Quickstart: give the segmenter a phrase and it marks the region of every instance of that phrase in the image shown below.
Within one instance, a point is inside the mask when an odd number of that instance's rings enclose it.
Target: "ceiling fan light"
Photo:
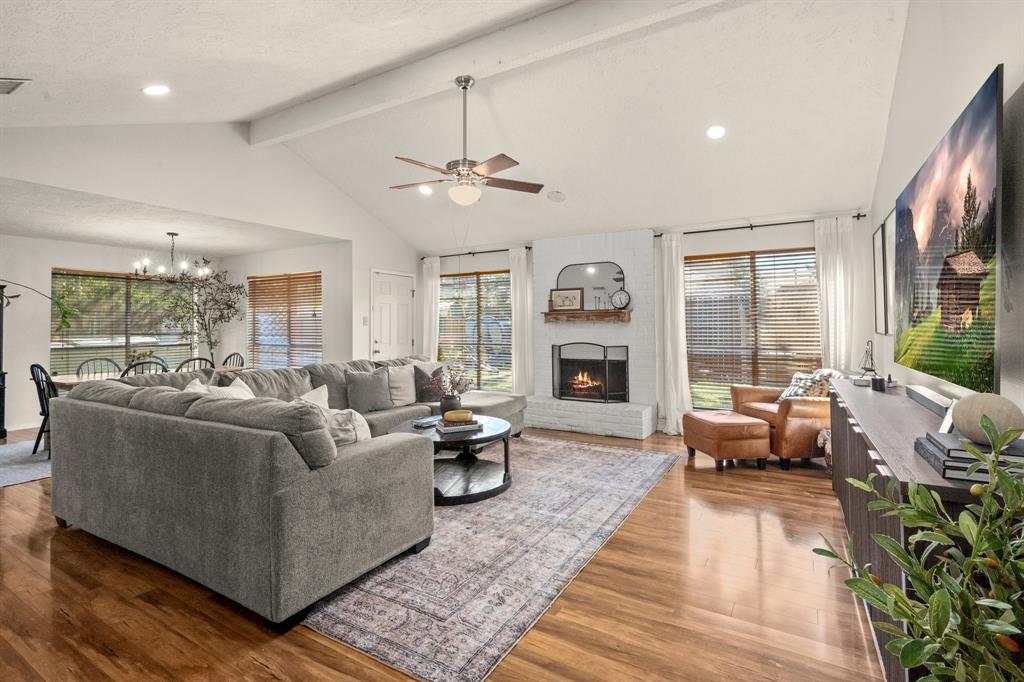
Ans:
[[[460,183],[450,188],[448,192],[450,199],[455,203],[462,206],[468,206],[477,202],[481,195],[481,190],[473,184],[469,183]]]

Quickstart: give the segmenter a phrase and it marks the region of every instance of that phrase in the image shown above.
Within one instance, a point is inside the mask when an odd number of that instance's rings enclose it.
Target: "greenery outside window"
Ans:
[[[727,408],[731,406],[730,385],[735,384],[787,386],[795,372],[812,372],[820,367],[821,357],[818,292],[814,249],[800,249],[689,257],[684,262],[685,311],[689,377],[694,406],[706,408]]]
[[[71,318],[68,329],[58,330],[60,316],[54,307],[51,316],[51,333],[49,371],[56,376],[74,374],[83,361],[95,358],[111,358],[123,368],[136,359],[151,355],[163,361],[172,370],[182,361],[194,355],[192,343],[178,331],[164,325],[176,284],[158,279],[138,279],[129,275],[98,273],[53,269],[51,276],[51,291],[64,294],[67,303],[79,312]]]
[[[510,272],[500,271],[441,275],[440,298],[439,359],[448,363],[457,372],[468,378],[475,388],[512,391],[512,320]]]

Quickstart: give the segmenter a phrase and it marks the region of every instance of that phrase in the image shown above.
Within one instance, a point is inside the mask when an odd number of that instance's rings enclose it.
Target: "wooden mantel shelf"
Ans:
[[[631,310],[612,309],[610,310],[559,311],[549,311],[543,313],[545,322],[577,322],[584,321],[591,322],[596,321],[629,322],[631,318]]]

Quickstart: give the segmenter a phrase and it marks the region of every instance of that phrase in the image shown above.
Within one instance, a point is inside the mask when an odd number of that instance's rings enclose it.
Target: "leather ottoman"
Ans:
[[[717,471],[723,471],[725,460],[748,459],[755,459],[759,469],[764,469],[770,453],[770,425],[766,421],[729,411],[701,411],[685,413],[683,417],[683,438],[690,457],[694,456],[696,449],[709,455],[715,459]]]

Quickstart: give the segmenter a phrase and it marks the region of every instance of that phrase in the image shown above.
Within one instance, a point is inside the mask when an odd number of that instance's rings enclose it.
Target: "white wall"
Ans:
[[[245,126],[234,124],[191,124],[21,128],[0,128],[0,176],[211,215],[297,230],[351,241],[352,354],[357,357],[369,356],[369,328],[362,323],[369,318],[370,268],[377,268],[417,272],[417,252],[352,199],[284,145],[255,148],[248,145]]]
[[[897,197],[998,63],[1004,63],[1004,95],[1007,101],[1004,122],[1003,237],[1008,257],[1003,259],[1004,302],[998,313],[1001,392],[1024,406],[1024,346],[1020,340],[1024,326],[1024,257],[1024,167],[1024,95],[1020,91],[1024,78],[1024,3],[995,1],[961,2],[926,2],[918,0],[910,5],[889,118],[886,141],[874,191],[870,221],[861,221],[856,290],[872,291],[871,234],[894,207]],[[854,315],[854,347],[873,337],[875,341],[876,359],[884,372],[902,382],[927,385],[949,395],[963,395],[965,390],[893,363],[893,337],[874,334],[872,297],[860,296]]]
[[[245,285],[247,277],[291,273],[320,271],[323,300],[323,356],[325,362],[338,362],[352,359],[352,251],[350,242],[340,241],[331,243],[229,257],[219,260],[219,266],[230,271],[232,278]],[[232,352],[241,352],[248,360],[246,320],[232,323],[224,329],[221,348],[218,352],[218,360]]]
[[[33,362],[48,367],[51,323],[51,306],[49,301],[34,293],[15,287],[8,287],[7,294],[22,294],[5,312],[4,366],[8,372],[6,421],[8,430],[39,426],[38,404],[34,386],[29,379],[29,367]],[[155,257],[161,255],[134,249],[0,234],[0,278],[18,282],[35,288],[47,295],[51,294],[51,272],[53,268],[61,268],[118,272],[126,272],[134,261],[145,255]]]

